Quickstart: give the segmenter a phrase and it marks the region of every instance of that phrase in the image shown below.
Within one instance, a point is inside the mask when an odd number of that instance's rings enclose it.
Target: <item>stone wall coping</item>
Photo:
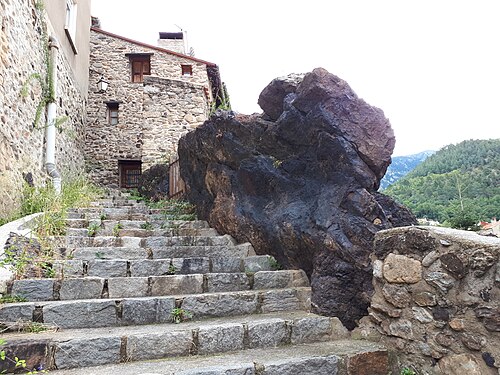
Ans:
[[[451,240],[455,239],[456,240],[472,242],[477,245],[478,244],[496,246],[500,245],[500,238],[480,235],[475,232],[455,229],[443,227],[425,226],[413,226],[409,227],[401,227],[388,229],[377,232],[378,235],[384,235],[385,237],[390,235],[403,233],[407,232],[411,228],[429,231],[434,234]]]

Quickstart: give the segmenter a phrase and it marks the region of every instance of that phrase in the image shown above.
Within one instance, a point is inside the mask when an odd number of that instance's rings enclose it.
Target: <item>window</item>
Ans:
[[[129,55],[130,63],[131,64],[132,82],[139,83],[144,81],[144,75],[151,75],[150,68],[150,55],[135,54],[133,55]]]
[[[111,125],[117,125],[118,123],[119,103],[117,102],[108,102],[107,105],[107,113],[108,123]]]
[[[120,186],[122,188],[137,188],[141,174],[141,161],[122,160],[118,162],[119,164]]]
[[[76,34],[77,12],[77,7],[76,0],[66,0],[66,9],[65,28],[65,32],[70,42],[72,48],[75,54],[77,54],[76,43]]]
[[[192,65],[181,65],[182,71],[182,76],[192,76]]]

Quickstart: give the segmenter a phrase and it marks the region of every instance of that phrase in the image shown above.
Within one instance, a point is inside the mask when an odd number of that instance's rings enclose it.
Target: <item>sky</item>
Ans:
[[[228,89],[233,110],[247,114],[262,112],[257,103],[260,92],[274,78],[292,73],[306,73],[319,66],[347,81],[353,90],[369,104],[381,108],[390,121],[396,137],[395,155],[407,155],[427,150],[437,150],[446,145],[469,139],[500,138],[500,2],[496,0],[312,0],[305,1],[259,0],[246,1],[212,0],[143,0],[139,2],[128,0],[92,0],[92,15],[98,17],[104,30],[156,46],[159,31],[187,31],[189,46],[194,49],[196,57],[217,64]]]

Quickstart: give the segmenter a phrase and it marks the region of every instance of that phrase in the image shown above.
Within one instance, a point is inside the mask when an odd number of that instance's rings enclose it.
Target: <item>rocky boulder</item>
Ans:
[[[180,166],[188,200],[197,206],[198,214],[220,232],[230,234],[238,240],[251,242],[258,254],[272,254],[285,268],[303,268],[311,278],[313,293],[312,301],[317,313],[339,317],[348,327],[353,328],[359,318],[366,314],[372,292],[370,256],[374,234],[382,229],[415,223],[413,215],[387,197],[376,192],[390,160],[394,144],[394,136],[389,123],[381,110],[370,106],[357,96],[344,81],[320,68],[303,77],[297,76],[274,80],[258,98],[266,114],[248,116],[219,111],[195,131],[184,136],[179,143]]]
[[[162,199],[167,198],[169,193],[169,164],[156,164],[151,167],[143,172],[140,177],[138,187],[138,192],[143,196],[151,200],[156,201]]]

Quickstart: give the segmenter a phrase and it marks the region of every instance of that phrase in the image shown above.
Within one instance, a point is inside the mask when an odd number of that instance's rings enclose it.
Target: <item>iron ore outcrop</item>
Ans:
[[[220,110],[201,126],[180,139],[179,148],[181,175],[185,182],[187,199],[196,205],[199,217],[206,220],[220,232],[230,234],[240,241],[250,241],[258,254],[272,254],[284,268],[303,268],[310,278],[313,290],[312,303],[317,313],[339,317],[348,328],[354,328],[358,319],[366,314],[373,290],[370,257],[374,235],[379,230],[416,223],[415,216],[391,199],[377,192],[380,181],[391,161],[395,138],[389,122],[380,109],[371,106],[357,96],[346,82],[320,67],[305,75],[292,75],[274,80],[260,93],[259,102],[264,114],[240,115]]]

